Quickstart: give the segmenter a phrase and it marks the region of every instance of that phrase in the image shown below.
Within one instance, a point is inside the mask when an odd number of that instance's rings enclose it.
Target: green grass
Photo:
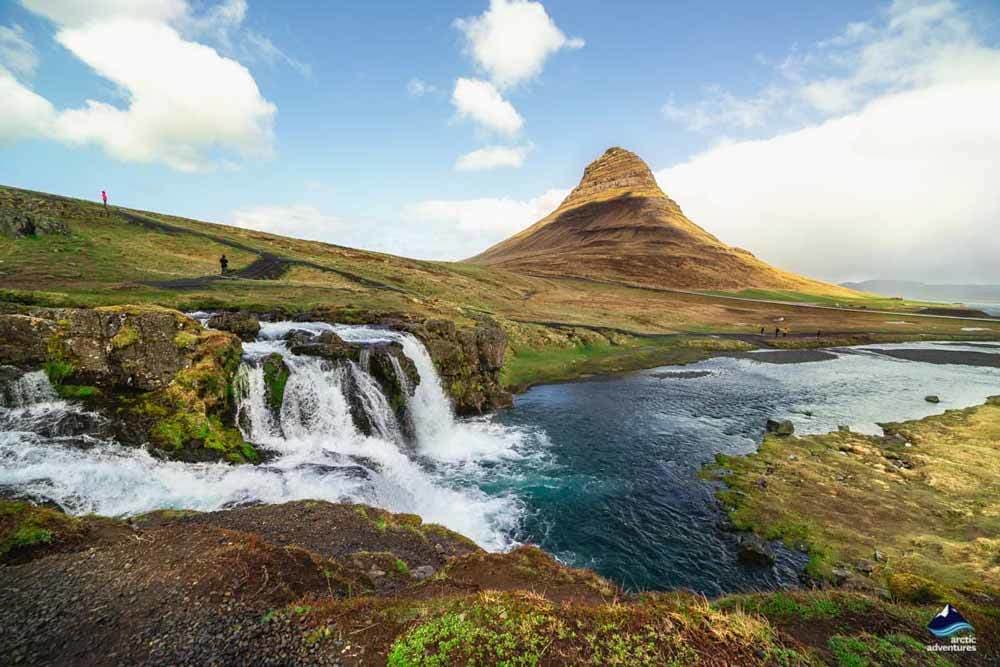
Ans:
[[[554,345],[536,341],[514,347],[505,363],[501,379],[504,385],[515,390],[522,390],[531,385],[566,380],[588,375],[602,375],[626,372],[663,365],[692,363],[720,353],[749,350],[754,347],[741,341],[715,338],[667,335],[663,336],[635,337],[611,333],[604,336],[590,332],[589,340],[580,341],[576,332]]]
[[[923,302],[873,294],[860,296],[856,298],[805,293],[787,290],[746,289],[732,292],[714,290],[701,292],[705,294],[796,303],[802,303],[835,307],[854,308],[863,308],[875,310],[902,311],[911,311],[926,307],[941,306],[940,303]]]
[[[883,426],[887,433],[899,435],[910,447],[876,437],[841,432],[786,438],[767,437],[757,453],[744,457],[719,457],[715,468],[728,473],[720,476],[726,486],[718,493],[736,528],[753,530],[770,539],[782,539],[791,546],[809,551],[809,575],[827,580],[836,566],[865,578],[858,564],[865,560],[873,570],[871,577],[896,599],[916,603],[971,601],[1000,596],[1000,472],[1000,399],[995,398],[980,407],[948,412],[921,420]],[[882,560],[873,559],[876,549]]]
[[[59,307],[112,305],[123,303],[155,304],[182,310],[233,308],[284,313],[291,318],[319,311],[323,318],[350,323],[376,322],[386,317],[446,318],[466,327],[485,315],[497,319],[511,337],[511,354],[504,370],[504,383],[515,389],[592,374],[615,373],[665,364],[692,362],[720,350],[676,346],[670,335],[725,333],[752,334],[779,321],[795,332],[883,333],[887,340],[920,339],[923,333],[936,339],[955,338],[988,340],[1000,338],[1000,325],[993,332],[961,333],[962,320],[919,318],[905,325],[893,324],[894,315],[793,307],[794,302],[833,304],[837,299],[794,292],[750,290],[737,293],[748,297],[773,299],[781,303],[739,302],[710,295],[674,293],[568,278],[538,278],[478,265],[413,260],[149,212],[136,212],[146,224],[132,221],[115,209],[108,213],[95,203],[0,187],[0,206],[33,212],[63,221],[71,234],[13,240],[0,245],[0,301]],[[150,282],[216,275],[219,255],[225,252],[234,271],[252,263],[263,251],[312,265],[295,265],[280,279],[255,281],[230,278],[187,289],[165,289]],[[906,310],[916,304],[872,296],[861,296],[842,305]],[[126,348],[135,335],[125,331],[115,345]],[[174,343],[185,350],[194,341],[179,335]],[[535,326],[526,340],[516,340],[521,330]],[[584,329],[604,332],[596,337],[584,335]],[[158,223],[171,226],[170,232],[155,228]]]

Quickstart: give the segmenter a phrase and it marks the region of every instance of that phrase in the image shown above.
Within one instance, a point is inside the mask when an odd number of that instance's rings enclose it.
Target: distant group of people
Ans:
[[[787,337],[789,331],[789,327],[778,327],[776,326],[774,330],[774,338],[783,337]],[[765,327],[761,325],[759,335],[763,337],[765,334]],[[816,337],[819,338],[822,336],[822,332],[819,328],[816,333]]]

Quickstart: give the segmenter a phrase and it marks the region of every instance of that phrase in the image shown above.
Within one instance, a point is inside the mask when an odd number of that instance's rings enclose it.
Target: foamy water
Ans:
[[[488,419],[461,421],[454,416],[429,355],[418,340],[407,334],[366,327],[283,322],[263,325],[259,340],[244,345],[244,363],[239,371],[237,420],[245,437],[275,456],[269,463],[255,467],[159,461],[144,450],[127,448],[89,434],[39,435],[38,423],[54,423],[73,413],[85,414],[80,406],[56,398],[43,373],[32,373],[19,380],[15,399],[0,409],[0,486],[53,501],[71,512],[123,516],[164,508],[211,510],[257,502],[274,503],[307,498],[368,503],[393,511],[415,513],[467,535],[488,549],[508,549],[524,508],[513,494],[486,494],[462,474],[490,461],[519,460],[530,446],[537,455],[541,437],[530,428],[500,426]],[[396,341],[419,370],[420,380],[408,405],[416,434],[415,442],[407,443],[385,396],[362,364],[332,365],[318,358],[290,354],[282,337],[294,329],[316,334],[330,329],[352,342]],[[280,416],[275,417],[266,406],[263,372],[258,360],[271,353],[280,353],[291,371]],[[371,436],[364,435],[354,426],[346,392],[350,385],[374,428]]]

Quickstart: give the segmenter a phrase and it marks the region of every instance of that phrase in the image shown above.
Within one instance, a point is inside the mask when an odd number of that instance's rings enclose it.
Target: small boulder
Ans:
[[[335,333],[331,331],[325,331],[317,336],[296,336],[289,341],[289,349],[294,354],[320,357],[332,360],[352,359],[357,362],[361,347],[348,343]]]
[[[841,586],[850,578],[852,573],[849,569],[841,567],[836,567],[831,570],[831,581],[836,586]]]
[[[411,569],[410,572],[413,578],[420,580],[426,579],[434,575],[436,571],[434,567],[429,565],[423,565]]]
[[[935,395],[928,395],[926,396],[925,397],[925,401],[931,403],[935,404],[940,403],[940,399],[939,396]]]
[[[837,431],[841,433],[849,433],[852,431],[851,430],[850,426],[841,424],[837,426]]]
[[[794,432],[794,424],[789,420],[780,420],[768,419],[766,423],[766,431],[767,433],[779,436],[791,436]]]
[[[741,562],[748,564],[762,566],[767,566],[773,564],[775,560],[775,555],[773,549],[767,541],[760,537],[751,533],[747,533],[739,536],[738,541],[738,557]]]
[[[280,416],[284,398],[285,389],[290,373],[289,369],[281,355],[277,353],[273,353],[264,358],[262,366],[265,388],[265,396],[268,407],[276,419]]]
[[[207,325],[212,328],[229,332],[235,334],[245,341],[254,341],[260,330],[260,324],[258,319],[254,314],[243,311],[234,312],[219,312],[208,319]]]

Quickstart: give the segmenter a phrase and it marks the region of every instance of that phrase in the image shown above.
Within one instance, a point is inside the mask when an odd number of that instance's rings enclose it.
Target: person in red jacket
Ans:
[[[103,202],[103,203],[105,210],[107,210],[108,200],[108,196],[105,190],[102,190],[101,195]]]

